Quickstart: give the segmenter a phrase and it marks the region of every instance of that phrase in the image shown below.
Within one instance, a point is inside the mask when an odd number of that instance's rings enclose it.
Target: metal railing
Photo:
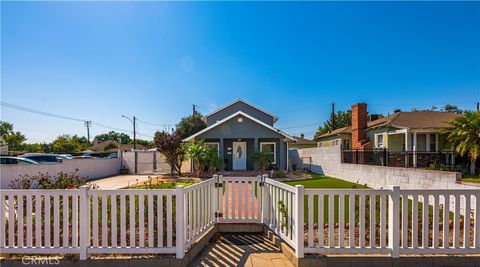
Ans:
[[[385,166],[394,167],[403,167],[410,168],[414,167],[423,168],[427,168],[434,164],[438,164],[452,166],[455,164],[455,157],[454,152],[449,151],[445,152],[410,151],[390,151],[386,149],[378,149],[374,150],[342,150],[342,163],[360,164],[367,165]]]

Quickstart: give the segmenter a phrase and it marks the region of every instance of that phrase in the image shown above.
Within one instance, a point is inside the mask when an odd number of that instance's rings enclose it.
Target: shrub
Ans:
[[[69,174],[64,172],[59,172],[56,176],[52,176],[47,173],[40,173],[37,175],[32,176],[26,175],[22,175],[10,183],[10,187],[14,189],[74,189],[86,184],[86,180],[78,176],[78,168],[75,171]]]
[[[266,171],[267,167],[271,164],[271,155],[262,151],[257,151],[252,157],[253,160],[258,169],[259,169],[263,172],[262,173]]]

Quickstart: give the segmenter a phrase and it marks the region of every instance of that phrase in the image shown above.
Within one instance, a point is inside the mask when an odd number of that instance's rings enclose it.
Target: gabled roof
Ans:
[[[442,112],[426,110],[421,111],[405,112],[398,112],[383,118],[368,123],[368,128],[371,129],[382,127],[390,126],[399,128],[420,129],[438,129],[450,127],[449,126],[448,122],[461,115],[455,113],[447,112]]]
[[[316,141],[300,137],[298,137],[294,136],[294,137],[296,140],[295,144],[296,143],[298,145],[316,145],[317,143]]]
[[[340,128],[334,130],[321,135],[317,138],[321,138],[335,135],[340,134],[347,134],[351,133],[351,126],[349,126]]]
[[[233,118],[239,115],[241,115],[275,132],[276,132],[293,141],[295,141],[295,138],[287,134],[282,131],[267,124],[245,113],[241,111],[239,111],[223,119],[196,133],[182,140],[183,142],[187,142],[191,140],[199,135],[208,131],[216,127]]]
[[[204,116],[204,118],[208,118],[208,117],[221,111],[237,103],[238,102],[242,102],[272,117],[274,124],[278,119],[278,117],[252,104],[240,98],[236,100],[214,111]]]
[[[449,112],[442,112],[426,110],[422,111],[404,112],[397,112],[388,116],[367,123],[367,130],[390,126],[397,128],[420,129],[440,129],[449,127],[448,122],[461,115]],[[344,133],[351,133],[351,126],[339,128],[318,137],[322,138]]]

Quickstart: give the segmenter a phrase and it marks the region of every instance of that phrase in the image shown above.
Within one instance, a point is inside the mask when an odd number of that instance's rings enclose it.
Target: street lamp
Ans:
[[[133,116],[133,120],[128,117],[124,115],[122,115],[122,117],[128,119],[131,123],[132,121],[133,127],[133,139],[134,149],[136,149],[136,125],[135,127],[136,123],[136,118],[137,117]]]

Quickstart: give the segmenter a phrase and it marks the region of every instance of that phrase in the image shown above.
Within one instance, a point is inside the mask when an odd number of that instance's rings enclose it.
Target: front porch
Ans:
[[[445,138],[438,129],[411,129],[405,128],[403,129],[391,129],[387,131],[374,134],[374,151],[364,153],[368,158],[369,154],[374,158],[381,160],[380,164],[372,164],[377,165],[400,167],[428,167],[432,164],[455,165],[455,155],[447,145]]]
[[[260,151],[267,153],[271,155],[271,168],[279,170],[287,170],[288,154],[288,143],[279,138],[209,138],[204,140],[205,144],[212,147],[218,151],[219,158],[223,159],[223,171],[236,172],[243,174],[247,171],[249,177],[252,174],[256,175],[258,174],[254,171],[258,169],[253,159],[253,156]]]

